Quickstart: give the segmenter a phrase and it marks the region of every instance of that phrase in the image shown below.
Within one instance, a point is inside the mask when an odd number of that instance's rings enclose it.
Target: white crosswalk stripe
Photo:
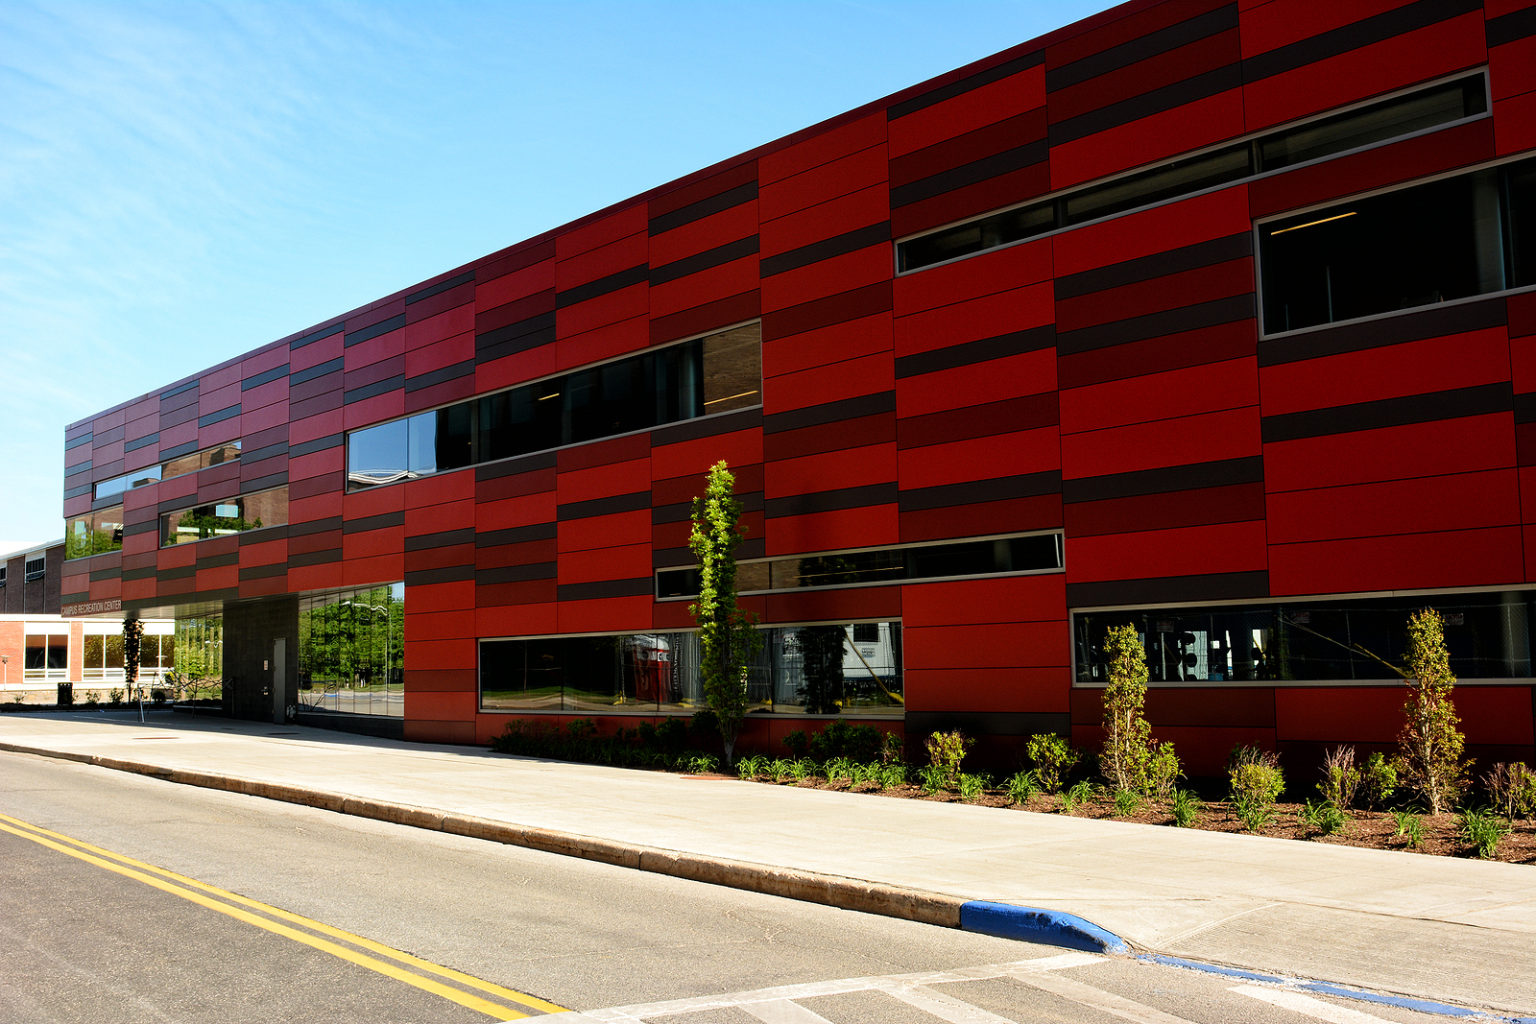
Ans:
[[[1029,987],[1083,1009],[1136,1024],[1195,1024],[1191,1020],[1059,973],[1066,970],[1116,962],[1111,958],[1085,953],[1065,953],[1031,960],[898,975],[849,978],[552,1015],[543,1018],[559,1024],[647,1024],[676,1016],[736,1009],[765,1024],[855,1024],[851,1021],[830,1019],[804,1005],[805,1001],[832,996],[864,995],[892,999],[942,1024],[1016,1024],[1009,1019],[943,991],[944,985],[996,981]],[[1392,1024],[1390,1020],[1316,998],[1295,990],[1266,985],[1244,984],[1227,987],[1226,992],[1256,1000],[1305,1019],[1333,1024]]]

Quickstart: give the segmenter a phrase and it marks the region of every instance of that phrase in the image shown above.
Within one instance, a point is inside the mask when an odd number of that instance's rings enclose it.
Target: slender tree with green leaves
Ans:
[[[131,698],[135,695],[138,685],[138,676],[141,664],[143,623],[136,615],[129,615],[124,622],[122,631],[124,652],[124,671],[127,691]]]
[[[738,606],[736,548],[745,533],[740,521],[742,509],[734,497],[734,478],[724,460],[710,468],[705,494],[693,500],[690,546],[699,563],[699,598],[688,607],[700,631],[702,685],[705,698],[716,718],[728,767],[734,760],[734,744],[748,707],[747,678],[748,669],[763,645],[753,617]]]
[[[1405,722],[1399,738],[1403,780],[1423,797],[1432,815],[1450,811],[1465,786],[1469,765],[1462,757],[1465,742],[1451,696],[1456,679],[1450,668],[1448,650],[1445,642],[1443,617],[1435,609],[1425,609],[1411,615],[1408,621],[1407,678],[1410,693],[1404,709]]]
[[[1107,666],[1107,685],[1103,695],[1103,718],[1104,742],[1100,760],[1100,770],[1106,782],[1116,790],[1143,791],[1146,787],[1147,768],[1151,755],[1151,730],[1143,712],[1149,675],[1146,663],[1144,646],[1134,625],[1128,623],[1108,628],[1104,643]]]

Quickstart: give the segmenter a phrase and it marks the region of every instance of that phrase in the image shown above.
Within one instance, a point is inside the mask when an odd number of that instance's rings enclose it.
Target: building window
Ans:
[[[211,448],[170,459],[161,464],[143,468],[94,485],[93,498],[98,500],[153,483],[183,475],[238,459],[241,451],[241,441],[235,440],[218,445]]]
[[[1515,258],[1527,256],[1533,243],[1530,221],[1534,160],[1441,179],[1264,222],[1258,228],[1265,332],[1270,334],[1431,305],[1486,294],[1529,283],[1530,267]]]
[[[121,549],[123,537],[123,506],[119,505],[110,508],[98,510],[70,520],[66,529],[65,544],[65,558],[70,559]]]
[[[288,521],[288,487],[284,486],[170,513],[161,517],[161,546],[168,546],[274,526],[285,525]]]
[[[348,489],[357,490],[761,404],[761,324],[753,323],[434,410],[349,433],[347,437]]]
[[[1283,168],[1381,144],[1488,113],[1486,76],[1480,72],[1443,82],[1211,150],[1182,156],[1155,166],[899,241],[896,246],[898,270],[909,272],[1052,232],[1240,181]]]
[[[92,632],[92,624],[87,623],[83,643],[83,653],[84,659],[82,676],[85,681],[102,680],[122,680],[124,676],[124,642],[119,625],[114,632]],[[150,646],[151,638],[145,635],[141,642],[141,665],[145,649]]]
[[[119,494],[135,488],[160,481],[162,477],[162,466],[155,465],[95,484],[92,498],[98,500]]]
[[[26,556],[24,564],[24,582],[29,583],[42,580],[46,574],[46,560],[44,552]]]
[[[489,711],[606,712],[691,712],[706,707],[699,671],[699,641],[695,631],[489,640],[480,642],[480,707]],[[748,697],[752,713],[900,716],[903,707],[901,627],[900,621],[763,627],[763,651],[748,671]]]
[[[0,565],[0,588],[4,588],[6,584],[8,566],[4,565]]]
[[[30,680],[64,680],[68,678],[68,653],[69,641],[68,626],[35,625],[28,623],[24,636],[24,678]]]
[[[1109,626],[1134,623],[1146,646],[1150,683],[1169,685],[1374,681],[1395,682],[1401,679],[1391,666],[1403,666],[1408,615],[1429,605],[1446,617],[1446,638],[1453,672],[1461,679],[1528,679],[1532,674],[1530,640],[1532,615],[1536,613],[1536,595],[1529,591],[1449,594],[1200,607],[1079,612],[1074,614],[1075,677],[1078,684],[1102,684],[1107,680],[1102,641]]]
[[[322,713],[402,717],[404,709],[403,665],[404,659],[404,584],[396,583],[367,588],[307,596],[300,599],[298,660],[300,705],[307,711]]]
[[[856,551],[738,562],[737,590],[744,593],[776,592],[810,588],[862,586],[970,576],[1031,574],[1063,571],[1062,533],[1055,532]],[[697,566],[661,569],[656,572],[656,595],[658,599],[690,599],[698,595],[699,579]]]

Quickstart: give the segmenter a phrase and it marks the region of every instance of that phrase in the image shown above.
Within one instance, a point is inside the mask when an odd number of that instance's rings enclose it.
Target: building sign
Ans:
[[[86,616],[112,612],[118,612],[122,610],[121,598],[113,598],[94,601],[61,605],[61,615],[68,617]]]

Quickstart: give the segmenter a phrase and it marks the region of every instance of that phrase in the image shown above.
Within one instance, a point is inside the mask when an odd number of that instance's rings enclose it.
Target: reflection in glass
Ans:
[[[700,682],[698,635],[691,631],[481,641],[480,648],[481,709],[579,712],[620,711],[696,711],[706,706]],[[753,711],[802,714],[899,714],[902,707],[901,623],[889,622],[763,628],[764,650],[748,671],[748,695]]]
[[[410,477],[407,465],[407,420],[398,420],[350,433],[347,437],[347,469],[349,490],[389,483]]]
[[[304,710],[319,713],[403,717],[404,705],[403,666],[404,585],[397,583],[302,597],[299,606],[299,700]]]
[[[67,525],[65,539],[65,559],[84,557],[102,552],[120,550],[122,546],[123,532],[123,506],[118,506],[94,511],[70,520]]]
[[[222,701],[222,662],[223,644],[222,615],[196,617],[183,617],[176,620],[171,640],[172,652],[167,668],[173,667],[178,701],[217,703]]]
[[[1260,681],[1396,680],[1404,657],[1407,619],[1413,612],[1430,605],[1444,614],[1452,671],[1461,679],[1525,678],[1531,676],[1530,623],[1536,605],[1530,592],[1441,595],[1241,606],[1082,613],[1075,616],[1074,629],[1078,682],[1104,682],[1103,638],[1109,626],[1134,622],[1146,645],[1150,682],[1173,685]]]
[[[166,461],[161,468],[165,479],[171,478],[236,460],[241,456],[241,441],[235,440],[200,451]]]
[[[143,468],[127,474],[95,484],[93,496],[96,500],[115,495],[134,488],[156,482],[162,479],[162,466],[156,465]]]
[[[170,513],[161,517],[163,547],[274,526],[288,523],[288,489],[287,485]]]

